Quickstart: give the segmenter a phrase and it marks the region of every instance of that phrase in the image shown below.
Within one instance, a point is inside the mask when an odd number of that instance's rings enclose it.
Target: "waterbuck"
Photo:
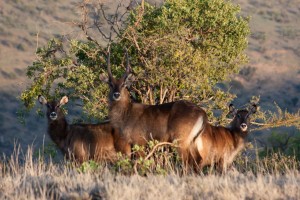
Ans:
[[[122,147],[122,149],[126,149],[126,145],[123,140],[120,136],[119,132],[112,128],[109,122],[106,122],[98,124],[68,124],[64,114],[61,108],[61,106],[65,105],[68,101],[68,96],[63,96],[60,102],[54,101],[48,102],[45,97],[38,95],[38,101],[42,104],[47,106],[48,129],[48,133],[52,140],[59,148],[65,156],[69,159],[74,159],[78,162],[81,163],[90,159],[97,161],[112,161],[116,159],[117,155],[118,147]]]
[[[227,168],[233,161],[236,155],[244,148],[245,144],[245,139],[248,134],[248,130],[250,123],[250,118],[251,114],[255,113],[257,109],[257,105],[253,104],[250,109],[244,109],[238,110],[234,108],[232,104],[230,104],[229,109],[229,114],[232,114],[234,117],[230,124],[228,128],[221,126],[215,126],[211,125],[206,122],[204,130],[195,138],[194,145],[195,146],[193,156],[199,167],[201,170],[204,166],[216,164],[218,169],[223,172],[227,170]]]
[[[110,60],[110,53],[108,53],[107,63],[108,77],[102,73],[100,76],[100,80],[107,83],[110,87],[109,98],[109,116],[111,124],[115,129],[119,130],[129,144],[145,145],[149,140],[153,139],[162,142],[169,142],[178,141],[178,149],[184,163],[187,163],[189,159],[189,148],[195,137],[204,129],[207,122],[207,116],[205,111],[195,104],[187,101],[179,101],[161,104],[159,105],[148,105],[132,102],[130,98],[130,95],[126,87],[128,86],[131,76],[128,56],[126,51],[126,70],[123,76],[119,79],[114,78],[111,71]],[[131,151],[123,152],[128,155],[129,155]]]

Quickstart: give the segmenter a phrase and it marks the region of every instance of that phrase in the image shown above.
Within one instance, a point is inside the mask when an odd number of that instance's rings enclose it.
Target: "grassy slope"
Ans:
[[[51,2],[39,0],[34,1],[18,0],[13,1],[6,1],[0,4],[0,50],[0,86],[2,90],[6,88],[11,89],[13,88],[19,91],[23,89],[25,85],[23,84],[26,79],[25,72],[27,66],[30,65],[35,58],[35,50],[37,46],[45,45],[47,40],[57,34],[67,34],[72,28],[64,22],[69,22],[76,18],[75,5],[74,1],[64,2],[66,1],[51,1]]]
[[[13,146],[15,142],[21,143],[25,147],[29,144],[33,143],[40,147],[43,138],[46,133],[45,120],[37,117],[34,112],[25,116],[26,122],[25,126],[21,124],[19,119],[21,104],[17,97],[19,96],[21,91],[25,89],[28,82],[26,75],[26,67],[34,62],[35,56],[35,50],[37,46],[45,45],[48,39],[56,35],[72,34],[76,35],[76,32],[71,32],[72,27],[68,24],[77,17],[75,1],[51,1],[51,2],[40,0],[33,1],[20,0],[6,1],[0,3],[0,100],[2,107],[0,114],[0,152],[8,154],[12,152]],[[46,136],[46,143],[49,141]]]
[[[234,0],[233,2],[239,3],[243,12],[247,15],[251,17],[250,24],[252,34],[249,40],[249,47],[247,51],[250,63],[241,71],[241,75],[235,78],[237,82],[234,86],[239,97],[245,96],[248,98],[253,95],[261,95],[262,105],[267,107],[275,101],[282,107],[288,109],[292,112],[300,108],[300,103],[300,32],[299,24],[300,6],[298,1],[269,1],[247,0]]]

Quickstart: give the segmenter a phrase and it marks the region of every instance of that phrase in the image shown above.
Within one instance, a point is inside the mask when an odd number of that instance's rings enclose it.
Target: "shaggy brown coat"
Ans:
[[[227,128],[220,126],[215,126],[208,124],[205,125],[205,129],[195,138],[193,156],[193,158],[198,165],[201,170],[204,166],[216,164],[220,171],[226,171],[227,167],[231,164],[238,153],[244,148],[245,144],[245,139],[248,134],[248,128],[250,124],[250,115],[256,112],[257,106],[253,105],[250,111],[246,110],[238,110],[234,109],[232,105],[230,105],[230,111],[234,116],[234,117],[229,127]]]
[[[141,145],[145,145],[149,140],[154,139],[163,142],[169,142],[178,141],[179,151],[184,161],[187,162],[189,157],[189,151],[190,145],[194,139],[204,127],[203,126],[207,121],[207,117],[205,111],[197,105],[187,101],[179,101],[157,105],[147,105],[139,103],[135,103],[131,101],[129,93],[126,87],[130,81],[131,76],[129,64],[127,59],[126,71],[122,78],[116,80],[112,75],[110,67],[110,56],[108,56],[108,77],[102,73],[100,76],[100,80],[109,84],[110,89],[109,96],[109,100],[110,104],[109,111],[110,122],[115,129],[119,130],[126,140],[126,141],[132,145],[136,144]],[[130,153],[130,148],[129,151],[122,151],[129,156]]]
[[[122,149],[126,148],[130,148],[130,146],[126,146],[118,131],[111,126],[109,122],[106,122],[98,124],[68,124],[68,123],[62,110],[61,107],[68,102],[68,98],[66,96],[62,98],[60,102],[53,101],[49,102],[42,96],[38,98],[40,103],[47,106],[48,129],[48,133],[50,137],[68,159],[74,159],[81,163],[91,159],[97,161],[114,161],[117,157],[118,147],[125,145]]]

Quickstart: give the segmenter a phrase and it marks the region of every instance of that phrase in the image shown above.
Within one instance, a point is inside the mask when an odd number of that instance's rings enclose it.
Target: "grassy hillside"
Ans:
[[[76,10],[77,6],[76,1],[51,1],[51,2],[39,0],[40,1],[29,1],[17,0],[15,1],[5,1],[0,3],[0,95],[0,100],[2,107],[0,114],[1,123],[0,124],[0,152],[10,154],[12,150],[14,143],[20,143],[25,147],[30,144],[40,145],[46,133],[45,121],[39,117],[34,113],[24,116],[21,103],[18,99],[21,91],[25,89],[28,82],[26,75],[26,69],[28,65],[32,64],[35,58],[35,51],[38,46],[45,45],[48,39],[55,36],[69,34],[72,29],[70,22],[78,17]],[[23,116],[26,120],[26,124],[21,124]]]
[[[1,77],[0,85],[1,89],[14,89],[19,91],[24,88],[26,80],[25,74],[24,73],[27,66],[30,65],[35,58],[35,49],[39,46],[44,45],[47,40],[55,35],[70,34],[71,27],[67,24],[77,17],[76,10],[76,1],[51,1],[51,2],[39,0],[40,1],[32,1],[16,0],[14,1],[5,1],[0,4],[0,73]]]
[[[250,63],[240,72],[240,76],[235,77],[238,96],[261,95],[263,105],[267,106],[275,101],[283,108],[287,108],[291,111],[299,109],[300,105],[300,42],[300,29],[298,25],[300,13],[300,6],[298,1],[265,1],[265,2],[253,0],[233,0],[240,4],[243,13],[251,17],[250,24],[252,34],[249,40],[249,47],[247,51]]]

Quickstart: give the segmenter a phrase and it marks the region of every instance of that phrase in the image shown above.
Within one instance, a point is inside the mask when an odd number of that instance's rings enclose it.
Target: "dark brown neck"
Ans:
[[[239,146],[244,144],[245,140],[246,137],[248,132],[246,131],[247,132],[243,132],[239,129],[234,129],[228,128],[228,130],[230,133],[233,139],[234,144],[233,142],[235,148],[237,148]]]
[[[235,137],[240,137],[245,138],[247,136],[248,132],[249,131],[243,131],[239,128],[232,126],[234,127],[230,127],[228,128],[229,130],[232,134],[233,135],[235,135]]]
[[[63,147],[64,142],[68,134],[68,124],[65,118],[66,117],[62,117],[62,118],[53,121],[49,119],[48,120],[48,133],[53,141],[62,149]]]

